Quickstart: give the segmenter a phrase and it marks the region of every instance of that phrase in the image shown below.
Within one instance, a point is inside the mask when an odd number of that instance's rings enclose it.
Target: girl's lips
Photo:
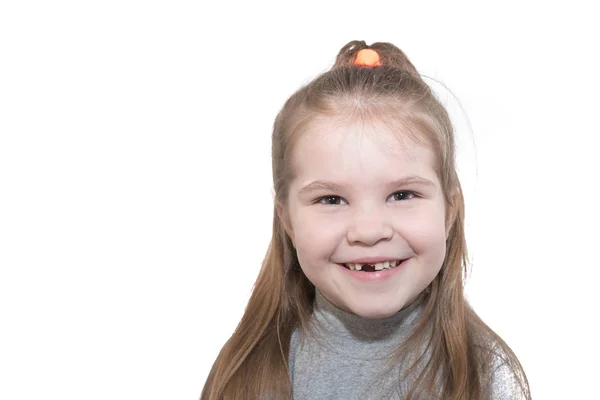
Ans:
[[[363,269],[369,271],[374,270],[372,269],[379,270],[391,268],[395,268],[402,263],[404,259],[391,259],[393,260],[386,259],[386,260],[375,262],[356,262],[342,263],[343,266],[351,270],[359,270]]]
[[[397,274],[403,269],[404,269],[405,265],[408,260],[403,260],[399,265],[393,268],[370,272],[355,270],[351,270],[347,268],[342,264],[338,264],[344,273],[353,278],[361,281],[366,282],[375,283],[384,281],[389,279],[393,277]]]
[[[386,261],[398,260],[402,260],[401,258],[385,257],[369,257],[367,258],[363,258],[345,262],[344,264],[350,264],[348,263],[357,264],[373,264]]]

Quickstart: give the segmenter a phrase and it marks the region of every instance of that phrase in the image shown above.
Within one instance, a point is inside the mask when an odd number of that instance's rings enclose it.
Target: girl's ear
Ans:
[[[448,239],[449,233],[453,226],[458,214],[459,206],[459,193],[458,189],[453,189],[450,198],[450,204],[447,205],[446,210],[447,211],[446,216],[446,239]]]
[[[295,243],[289,215],[285,207],[280,203],[276,203],[276,209],[277,215],[286,233],[290,238],[292,242],[292,243],[295,247]]]

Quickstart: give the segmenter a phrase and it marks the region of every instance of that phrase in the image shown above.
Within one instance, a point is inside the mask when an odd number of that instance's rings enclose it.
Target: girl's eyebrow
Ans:
[[[323,180],[316,180],[306,185],[299,190],[298,195],[302,196],[312,192],[322,190],[327,191],[338,192],[350,185],[344,184],[339,184],[334,182]],[[436,187],[435,183],[428,179],[416,175],[412,175],[391,182],[386,186],[393,187],[397,187],[410,184],[419,185],[432,188]]]

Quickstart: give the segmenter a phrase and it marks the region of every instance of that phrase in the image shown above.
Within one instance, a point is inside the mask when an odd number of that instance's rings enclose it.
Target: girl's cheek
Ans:
[[[443,217],[434,211],[431,213],[417,213],[405,218],[398,218],[394,219],[394,231],[406,240],[412,246],[418,247],[435,245],[440,243],[445,243],[445,225]]]
[[[297,222],[297,230],[298,234],[322,237],[331,237],[343,230],[344,226],[344,222],[338,218],[328,218],[322,215],[308,214],[310,215],[299,215]]]

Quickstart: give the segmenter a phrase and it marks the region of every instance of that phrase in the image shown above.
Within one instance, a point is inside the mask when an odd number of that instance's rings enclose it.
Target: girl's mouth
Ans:
[[[360,271],[371,272],[379,271],[387,269],[391,269],[395,268],[406,260],[391,260],[383,262],[371,264],[356,264],[352,263],[340,264],[347,269]]]

